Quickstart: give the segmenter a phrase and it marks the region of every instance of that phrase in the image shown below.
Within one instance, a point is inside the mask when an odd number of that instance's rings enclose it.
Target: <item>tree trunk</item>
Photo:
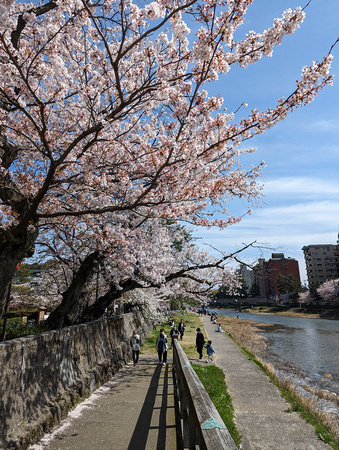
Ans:
[[[113,285],[110,290],[104,295],[98,298],[98,300],[93,304],[89,306],[88,305],[79,318],[79,323],[89,322],[90,321],[95,320],[103,316],[105,309],[109,307],[114,301],[120,298],[123,293],[142,287],[142,285],[136,281],[132,280],[127,280],[121,284],[120,289]]]
[[[0,231],[0,319],[2,317],[6,303],[7,295],[8,295],[11,283],[18,265],[25,257],[31,257],[34,252],[34,244],[38,236],[38,227],[33,231],[25,231],[15,236],[8,230],[4,231]]]
[[[63,298],[61,303],[50,315],[47,320],[47,324],[50,329],[55,329],[80,323],[79,319],[87,305],[87,287],[92,279],[99,262],[99,252],[93,252],[85,258],[81,265],[72,282],[62,296]]]
[[[13,283],[10,283],[10,285],[8,289],[8,292],[6,301],[3,314],[4,314],[3,321],[3,325],[1,337],[1,341],[4,342],[6,338],[7,319],[7,313],[10,301],[11,289],[11,284]]]

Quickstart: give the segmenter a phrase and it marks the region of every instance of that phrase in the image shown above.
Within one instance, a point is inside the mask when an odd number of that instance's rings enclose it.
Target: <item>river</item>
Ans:
[[[332,392],[339,396],[339,320],[333,320],[300,318],[267,314],[255,314],[230,310],[215,310],[220,315],[228,315],[258,322],[277,325],[271,329],[260,333],[269,339],[269,346],[265,354],[258,355],[273,365],[279,376],[288,378],[301,389],[305,384],[314,388]]]

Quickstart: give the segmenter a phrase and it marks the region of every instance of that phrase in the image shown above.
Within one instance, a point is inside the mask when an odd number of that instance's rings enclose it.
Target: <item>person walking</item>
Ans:
[[[168,343],[167,336],[166,336],[164,328],[160,328],[160,333],[157,338],[156,343],[156,349],[158,353],[159,363],[160,364],[166,365],[167,357]]]
[[[130,339],[130,344],[132,348],[132,356],[134,365],[138,364],[140,348],[141,344],[141,340],[140,335],[139,336],[135,330],[134,330],[132,335]]]
[[[170,333],[171,339],[171,346],[173,349],[174,345],[174,339],[178,339],[179,333],[178,328],[174,325],[175,326],[171,329]]]
[[[186,325],[185,324],[183,319],[182,318],[178,326],[178,330],[180,334],[180,338],[182,341],[184,333]]]
[[[196,345],[197,351],[199,355],[199,359],[202,359],[203,355],[203,349],[205,342],[204,336],[200,328],[197,328],[196,343]]]
[[[213,353],[215,353],[215,351],[212,345],[212,341],[210,340],[209,339],[207,345],[203,346],[205,347],[207,352],[208,358],[206,361],[206,363],[213,362]]]

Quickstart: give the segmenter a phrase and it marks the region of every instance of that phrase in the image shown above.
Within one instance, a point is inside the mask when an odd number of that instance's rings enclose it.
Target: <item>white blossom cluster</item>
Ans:
[[[60,0],[44,3],[5,0],[0,5],[0,236],[4,249],[1,258],[15,258],[10,249],[13,241],[23,239],[16,245],[24,249],[33,247],[25,241],[37,239],[62,260],[64,250],[72,248],[73,272],[90,251],[99,251],[103,258],[107,283],[121,286],[122,280],[135,279],[143,286],[168,284],[170,271],[178,270],[191,258],[188,245],[182,252],[174,253],[165,221],[224,228],[239,222],[242,218],[233,216],[227,206],[233,197],[247,201],[245,214],[260,202],[262,186],[259,180],[264,161],[249,169],[242,168],[240,157],[255,150],[243,147],[243,141],[272,127],[294,109],[310,102],[321,89],[333,81],[330,73],[331,55],[305,69],[294,93],[263,112],[253,109],[237,121],[237,115],[226,111],[222,96],[208,94],[207,85],[229,71],[234,64],[245,67],[272,53],[274,47],[282,42],[284,36],[294,32],[304,20],[304,12],[299,8],[288,10],[263,33],[249,32],[244,40],[236,42],[233,35],[245,19],[247,8],[255,0],[203,0],[197,1],[157,0],[150,2],[127,0],[105,0],[95,3],[79,0]],[[213,270],[205,270],[206,286],[214,282]],[[211,259],[196,252],[195,258],[209,264]],[[198,275],[192,270],[187,285]],[[0,285],[0,298],[7,288]]]
[[[323,306],[339,306],[339,279],[331,279],[333,280],[328,280],[321,284],[316,290],[318,297],[317,299],[310,291],[306,291],[299,294],[299,299],[301,303],[306,304],[316,304],[320,303]]]

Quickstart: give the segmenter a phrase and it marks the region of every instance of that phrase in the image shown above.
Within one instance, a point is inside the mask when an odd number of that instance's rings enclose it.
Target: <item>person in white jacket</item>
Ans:
[[[138,364],[140,348],[141,344],[141,340],[140,335],[139,336],[135,330],[134,330],[132,335],[130,339],[130,344],[132,348],[132,356],[134,365]]]

